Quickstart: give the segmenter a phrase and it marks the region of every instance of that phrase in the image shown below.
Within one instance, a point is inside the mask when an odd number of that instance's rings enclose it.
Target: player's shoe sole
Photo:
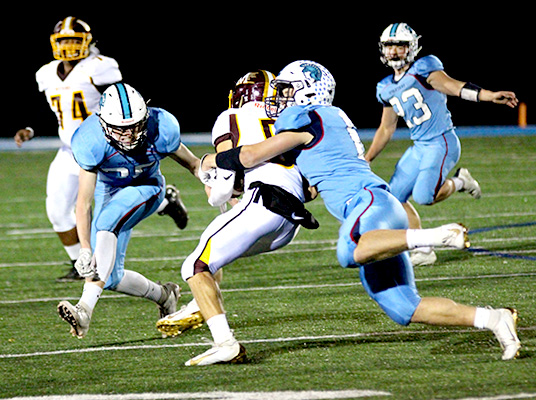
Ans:
[[[175,319],[171,316],[167,316],[157,321],[156,326],[157,330],[162,333],[164,337],[174,337],[179,335],[183,333],[188,330],[193,330],[198,328],[202,326],[204,322],[204,319],[200,311],[198,311],[184,317],[180,319]]]
[[[79,304],[73,306],[70,302],[66,301],[61,301],[57,307],[58,313],[61,318],[71,326],[70,333],[74,336],[80,339],[84,337],[87,333],[89,329],[90,317],[88,312]]]

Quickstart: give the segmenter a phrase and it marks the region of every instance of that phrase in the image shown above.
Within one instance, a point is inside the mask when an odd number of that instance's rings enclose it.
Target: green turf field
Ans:
[[[184,362],[207,348],[210,334],[206,326],[173,339],[163,339],[154,327],[158,314],[154,303],[106,291],[96,307],[88,336],[81,341],[70,336],[68,325],[57,316],[56,305],[61,299],[78,300],[82,283],[57,283],[54,279],[68,270],[67,258],[45,215],[45,183],[47,168],[55,152],[0,152],[0,398],[38,396],[42,399],[74,399],[76,394],[87,394],[86,399],[358,399],[459,399],[474,398],[497,399],[536,398],[536,179],[536,136],[462,139],[462,166],[468,167],[483,189],[483,198],[477,201],[459,192],[445,202],[431,207],[418,207],[425,228],[450,222],[463,222],[471,230],[472,251],[438,251],[437,265],[416,268],[417,285],[423,296],[445,296],[471,305],[514,306],[520,311],[519,335],[523,345],[519,358],[510,362],[500,361],[501,350],[490,332],[473,329],[443,328],[412,325],[403,328],[390,321],[365,294],[358,281],[357,271],[339,268],[335,252],[338,224],[325,210],[319,198],[308,206],[322,225],[317,231],[301,230],[294,243],[277,252],[240,260],[225,268],[222,287],[229,320],[237,338],[246,346],[249,358],[246,364],[185,368]],[[126,267],[140,272],[153,280],[174,281],[182,286],[184,303],[192,299],[187,286],[180,278],[181,262],[195,246],[201,231],[219,211],[209,207],[201,184],[171,160],[163,160],[162,169],[169,182],[178,185],[191,216],[187,229],[179,232],[169,217],[151,216],[135,229],[127,255]],[[387,180],[408,141],[393,141],[371,166]],[[199,157],[210,148],[191,147]]]

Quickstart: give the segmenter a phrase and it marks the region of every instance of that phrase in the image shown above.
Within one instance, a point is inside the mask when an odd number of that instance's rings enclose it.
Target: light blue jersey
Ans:
[[[98,172],[98,181],[114,187],[125,187],[131,185],[138,185],[148,181],[161,182],[160,160],[178,149],[180,142],[180,130],[178,122],[174,116],[165,110],[154,108],[149,108],[149,114],[146,151],[142,154],[128,155],[120,152],[106,141],[98,116],[94,113],[79,127],[73,136],[71,144],[76,161],[83,169]]]
[[[146,143],[140,147],[144,150],[134,154],[126,155],[113,147],[106,139],[98,116],[94,114],[87,118],[74,133],[71,144],[74,157],[81,168],[97,173],[97,181],[94,198],[95,202],[91,231],[91,245],[94,252],[96,241],[96,233],[101,230],[115,233],[118,239],[115,263],[110,276],[106,282],[105,289],[114,289],[124,276],[124,261],[128,244],[133,227],[156,211],[165,197],[165,180],[160,171],[160,161],[180,147],[180,129],[176,118],[165,110],[149,107],[148,129]]]
[[[361,235],[370,231],[382,229],[407,229],[408,221],[406,213],[402,205],[390,192],[388,184],[372,172],[368,164],[363,158],[364,149],[354,125],[341,109],[331,106],[294,106],[284,110],[278,118],[275,124],[276,133],[287,131],[305,131],[311,133],[314,137],[310,144],[296,149],[296,162],[301,172],[308,180],[310,184],[316,186],[329,212],[341,222],[337,247],[338,262],[344,267],[360,267],[359,272],[364,289],[395,322],[404,325],[409,324],[412,316],[420,301],[420,297],[415,286],[413,270],[407,252],[379,262],[362,265],[355,264],[354,253]]]
[[[426,81],[431,72],[443,70],[443,65],[437,57],[430,55],[419,59],[413,63],[409,69],[400,80],[395,81],[393,74],[378,82],[376,90],[376,96],[379,102],[386,106],[392,106],[397,114],[403,118],[410,129],[412,140],[427,140],[432,139],[452,129],[453,125],[450,112],[447,107],[447,96],[431,87]]]
[[[316,186],[326,205],[329,212],[341,222],[351,210],[349,206],[357,193],[365,187],[388,187],[387,183],[372,172],[364,157],[364,147],[360,140],[357,130],[345,113],[339,108],[331,106],[296,106],[284,110],[275,123],[276,133],[291,130],[305,130],[314,136],[313,141],[308,145],[301,148],[296,161],[301,172],[308,180],[311,185]],[[329,130],[329,134],[324,133]]]

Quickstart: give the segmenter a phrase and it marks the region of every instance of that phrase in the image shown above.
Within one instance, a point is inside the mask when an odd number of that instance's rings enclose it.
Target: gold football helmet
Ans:
[[[89,25],[83,21],[75,17],[69,16],[57,23],[50,38],[54,58],[58,60],[69,61],[79,60],[88,57],[90,50],[90,45],[92,41],[92,36]]]

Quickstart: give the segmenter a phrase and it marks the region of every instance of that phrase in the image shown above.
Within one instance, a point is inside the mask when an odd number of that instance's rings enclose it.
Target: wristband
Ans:
[[[460,97],[465,100],[476,102],[479,102],[479,94],[482,88],[472,83],[468,82],[462,87],[462,88],[460,92]]]
[[[241,150],[241,146],[239,147],[233,148],[229,150],[222,152],[216,154],[215,161],[218,168],[234,171],[242,171],[246,169],[240,161],[239,157]]]

